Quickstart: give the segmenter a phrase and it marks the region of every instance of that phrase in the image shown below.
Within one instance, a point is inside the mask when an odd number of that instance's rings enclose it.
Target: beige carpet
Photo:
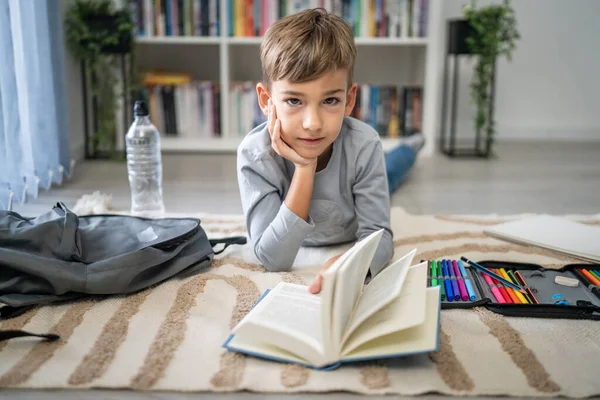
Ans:
[[[309,392],[347,391],[374,394],[393,393],[410,395],[434,392],[459,395],[567,396],[580,397],[600,394],[600,322],[506,318],[481,309],[466,311],[442,311],[441,350],[430,356],[418,356],[381,363],[346,366],[332,372],[322,372],[250,358],[224,351],[221,346],[233,326],[248,311],[264,290],[281,281],[309,283],[321,262],[343,249],[303,249],[297,260],[297,266],[291,273],[264,273],[248,245],[229,249],[219,257],[209,272],[183,280],[172,280],[157,287],[131,296],[88,300],[65,305],[44,307],[0,324],[0,329],[24,329],[34,332],[56,332],[63,338],[55,343],[42,343],[26,339],[0,343],[0,387],[43,388],[128,388],[142,390],[209,391]],[[520,217],[452,217],[407,215],[402,209],[394,208],[393,217],[397,257],[417,246],[416,260],[464,256],[477,260],[493,259],[535,262],[550,268],[578,260],[542,249],[503,242],[481,234],[483,226]],[[199,215],[210,237],[244,233],[243,220],[237,216]],[[600,216],[574,217],[589,223],[599,224]]]

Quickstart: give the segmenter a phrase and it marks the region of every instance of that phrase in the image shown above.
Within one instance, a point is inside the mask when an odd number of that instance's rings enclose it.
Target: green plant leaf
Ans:
[[[490,92],[497,57],[505,56],[508,61],[512,61],[512,53],[516,47],[515,43],[520,37],[517,27],[515,13],[508,0],[504,1],[502,5],[491,5],[477,8],[474,0],[471,4],[463,7],[463,16],[473,30],[474,34],[466,39],[466,43],[470,51],[478,57],[470,87],[471,97],[476,107],[476,115],[474,121],[474,128],[476,132],[485,132],[490,139],[488,146],[493,142],[495,131],[495,123],[487,117],[491,99]]]
[[[112,0],[76,0],[70,4],[65,15],[65,30],[67,47],[77,61],[85,61],[87,73],[95,78],[90,80],[90,93],[96,97],[98,106],[97,110],[98,130],[91,135],[91,150],[94,154],[100,150],[107,150],[114,154],[116,147],[116,125],[115,114],[118,96],[125,94],[117,87],[120,79],[120,57],[108,53],[109,49],[122,46],[130,51],[124,56],[128,59],[126,72],[128,85],[125,89],[126,94],[139,85],[138,75],[132,71],[135,65],[135,42],[133,36],[134,25],[127,7],[116,9]]]

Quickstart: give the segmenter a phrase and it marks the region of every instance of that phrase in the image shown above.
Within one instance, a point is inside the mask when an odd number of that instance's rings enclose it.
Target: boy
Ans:
[[[344,19],[319,9],[301,12],[278,20],[266,32],[261,48],[263,82],[256,86],[259,105],[269,120],[250,131],[238,148],[238,178],[243,209],[250,238],[253,242],[255,254],[268,271],[289,270],[301,245],[316,246],[339,244],[359,240],[380,229],[385,229],[369,270],[368,280],[378,274],[393,257],[392,233],[390,227],[390,186],[398,183],[388,181],[385,159],[378,133],[365,123],[349,117],[355,103],[357,85],[353,83],[353,71],[356,55],[353,32]],[[414,156],[423,141],[413,140],[412,146],[402,146],[394,150],[387,161],[388,165],[395,164],[395,180],[399,181],[414,161]],[[321,271],[309,288],[313,294],[321,291]],[[323,264],[322,272],[337,259],[339,255]]]

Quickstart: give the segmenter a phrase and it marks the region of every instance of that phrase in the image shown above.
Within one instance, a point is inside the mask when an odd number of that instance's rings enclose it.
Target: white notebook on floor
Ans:
[[[516,242],[529,244],[550,249],[595,262],[600,262],[600,227],[587,225],[563,218],[546,215],[542,215],[511,222],[504,223],[487,228],[484,232],[492,236]]]

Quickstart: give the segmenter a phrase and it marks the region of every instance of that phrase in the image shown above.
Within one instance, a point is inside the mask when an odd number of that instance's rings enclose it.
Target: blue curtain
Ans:
[[[71,172],[69,137],[66,102],[64,55],[60,2],[55,0],[0,0],[0,208],[9,209],[14,201],[25,202],[29,196],[37,197],[39,188],[49,189],[53,184],[61,184],[64,176],[69,176]]]

